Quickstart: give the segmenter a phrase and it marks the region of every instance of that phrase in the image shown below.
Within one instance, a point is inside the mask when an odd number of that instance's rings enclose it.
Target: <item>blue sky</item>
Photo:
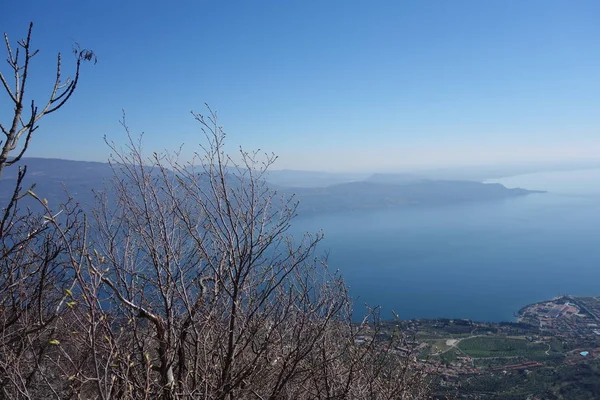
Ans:
[[[203,138],[189,110],[202,111],[205,102],[218,112],[231,148],[262,149],[280,155],[276,169],[395,171],[417,167],[593,160],[600,154],[600,2],[596,1],[323,1],[78,1],[29,1],[27,6],[5,6],[0,17],[0,30],[8,33],[13,42],[26,34],[28,21],[34,21],[34,45],[41,50],[33,66],[30,95],[40,100],[52,83],[55,53],[62,50],[68,62],[73,40],[96,51],[99,64],[85,66],[79,89],[70,103],[61,111],[43,121],[31,149],[30,156],[104,161],[110,153],[101,140],[104,135],[121,142],[124,135],[118,121],[124,108],[132,131],[145,133],[145,145],[148,150],[176,149],[184,142],[184,153],[191,153]],[[0,97],[0,118],[6,122],[12,108],[6,96]]]

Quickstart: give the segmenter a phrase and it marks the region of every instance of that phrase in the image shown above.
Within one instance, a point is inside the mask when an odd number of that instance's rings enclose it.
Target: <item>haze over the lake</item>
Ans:
[[[120,143],[125,135],[118,122],[124,108],[132,132],[145,132],[145,147],[152,150],[173,149],[201,142],[199,126],[188,113],[191,108],[203,113],[205,102],[219,112],[232,148],[259,149],[280,155],[276,168],[340,171],[385,171],[465,165],[499,165],[590,161],[600,153],[600,44],[600,2],[590,0],[573,2],[538,0],[519,2],[491,1],[383,1],[372,3],[353,1],[273,1],[115,2],[29,1],[26,13],[19,6],[4,6],[0,20],[1,29],[14,39],[24,36],[28,22],[34,20],[34,45],[43,50],[36,56],[29,95],[41,98],[51,80],[57,50],[68,60],[73,42],[94,50],[98,56],[97,66],[85,66],[85,78],[79,84],[75,99],[57,115],[47,118],[28,156],[105,161],[109,152],[101,140],[104,135]],[[12,110],[7,98],[0,99],[2,114]],[[182,153],[189,157],[190,145]]]
[[[391,318],[394,310],[402,318],[466,318],[483,321],[512,321],[516,312],[525,305],[563,295],[597,296],[600,277],[600,248],[596,245],[600,232],[600,169],[551,172],[523,175],[497,180],[508,187],[523,186],[550,190],[550,192],[487,201],[368,210],[347,211],[299,218],[294,228],[295,232],[323,230],[326,236],[321,248],[328,251],[330,267],[339,269],[349,285],[351,295],[356,298],[357,319],[361,317],[364,303],[381,306],[384,317]]]

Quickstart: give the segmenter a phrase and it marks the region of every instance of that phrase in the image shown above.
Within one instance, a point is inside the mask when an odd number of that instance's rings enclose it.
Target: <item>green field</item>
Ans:
[[[474,358],[493,357],[523,357],[531,359],[537,359],[547,357],[546,351],[548,350],[548,345],[543,343],[532,343],[523,339],[500,337],[474,337],[476,338],[466,339],[461,341],[458,346],[463,352]],[[551,350],[549,353],[552,354]]]

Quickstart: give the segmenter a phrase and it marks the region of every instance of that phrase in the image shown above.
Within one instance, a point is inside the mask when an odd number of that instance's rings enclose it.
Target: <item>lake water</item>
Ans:
[[[535,194],[504,200],[431,207],[415,207],[318,215],[296,219],[294,232],[323,230],[326,237],[321,246],[321,251],[329,251],[329,264],[332,269],[339,269],[345,278],[359,311],[364,303],[381,306],[385,317],[392,317],[391,310],[396,311],[402,319],[444,317],[491,321],[512,321],[516,311],[524,305],[563,294],[580,295],[600,295],[600,170],[532,174],[496,180],[508,187],[548,190],[546,194]]]

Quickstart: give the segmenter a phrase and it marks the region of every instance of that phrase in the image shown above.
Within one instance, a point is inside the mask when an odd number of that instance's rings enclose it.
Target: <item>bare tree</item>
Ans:
[[[143,157],[140,145],[131,141],[129,153],[123,154],[114,147],[115,199],[106,198],[96,215],[100,237],[96,245],[107,267],[94,267],[93,276],[99,276],[116,304],[110,308],[121,310],[131,320],[135,343],[130,358],[141,361],[148,356],[153,367],[150,376],[138,381],[152,383],[154,392],[168,398],[198,394],[212,398],[234,398],[254,393],[277,397],[317,338],[347,305],[345,289],[339,276],[329,275],[320,263],[315,261],[313,251],[321,236],[306,237],[298,247],[284,234],[295,214],[295,202],[279,198],[265,186],[263,175],[275,158],[267,158],[262,165],[255,160],[255,155],[241,152],[242,165],[234,164],[223,152],[223,135],[213,113],[209,122],[199,115],[195,115],[207,131],[208,144],[192,163],[183,166],[174,158],[156,154],[148,160]],[[279,379],[264,380],[265,375],[280,375]],[[148,371],[140,361],[144,374]]]
[[[64,264],[70,241],[80,228],[79,212],[67,203],[60,210],[52,207],[32,191],[33,187],[23,188],[27,167],[19,167],[15,179],[2,181],[2,190],[9,193],[6,203],[0,206],[0,398],[40,398],[41,393],[57,395],[46,360],[53,351],[59,318],[67,304],[67,292],[74,282]],[[40,110],[33,99],[27,106],[26,93],[31,60],[38,52],[31,47],[32,24],[30,24],[26,39],[19,41],[13,50],[8,37],[4,35],[8,56],[7,61],[11,72],[9,76],[0,72],[0,80],[14,106],[14,113],[8,125],[0,124],[0,129],[4,137],[0,142],[0,179],[5,168],[17,163],[25,153],[39,121],[44,116],[58,110],[67,102],[74,92],[79,79],[81,62],[95,59],[92,51],[78,49],[74,50],[76,56],[74,77],[63,82],[61,76],[61,55],[57,60],[56,79],[48,100]],[[33,211],[22,204],[25,198],[33,201],[39,211]]]

